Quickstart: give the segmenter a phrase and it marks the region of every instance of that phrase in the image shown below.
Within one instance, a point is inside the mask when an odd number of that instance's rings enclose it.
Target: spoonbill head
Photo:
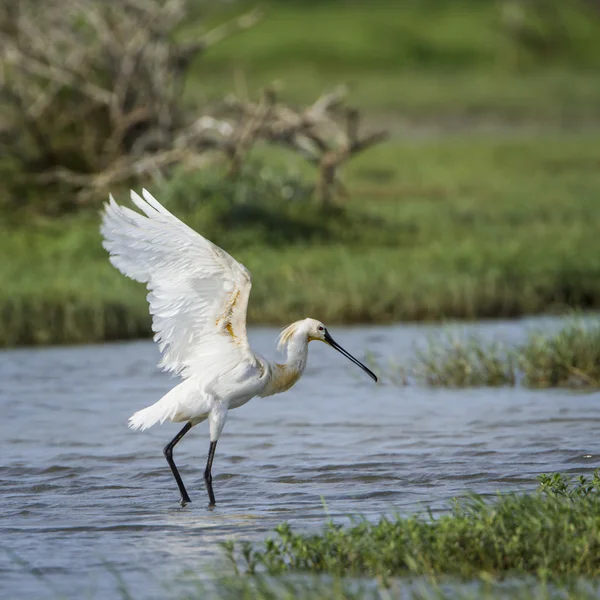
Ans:
[[[377,383],[377,378],[375,374],[362,363],[343,348],[332,338],[327,328],[322,322],[312,318],[307,318],[291,324],[284,329],[280,335],[278,348],[281,350],[290,342],[292,336],[297,335],[302,339],[303,332],[306,337],[306,343],[313,341],[320,341],[332,347],[362,369]]]
[[[190,228],[166,209],[147,190],[142,191],[143,198],[132,190],[131,199],[140,212],[118,205],[111,196],[104,208],[101,230],[111,263],[126,276],[146,284],[155,340],[163,354],[160,366],[179,375],[184,380],[155,403],[134,413],[129,420],[130,428],[143,430],[163,421],[184,422],[184,427],[165,447],[163,451],[180,491],[182,506],[190,499],[173,459],[173,448],[193,426],[208,419],[210,443],[204,478],[211,508],[216,504],[212,483],[212,466],[217,443],[223,429],[229,410],[241,406],[256,396],[264,397],[287,391],[302,375],[306,367],[309,341],[325,342],[357,365],[376,381],[376,375],[335,341],[322,322],[309,318],[290,324],[280,334],[278,347],[285,355],[284,363],[271,362],[251,350],[247,339],[246,315],[252,280],[248,270],[223,250]]]

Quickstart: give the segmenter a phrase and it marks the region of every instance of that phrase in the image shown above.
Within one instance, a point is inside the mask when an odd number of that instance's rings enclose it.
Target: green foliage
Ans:
[[[412,67],[420,69],[455,69],[481,67],[518,67],[514,55],[517,50],[528,51],[527,64],[567,63],[582,66],[598,65],[600,45],[596,36],[600,30],[597,13],[583,1],[537,0],[525,3],[503,0],[499,2],[483,2],[474,0],[391,3],[385,0],[375,0],[366,5],[362,2],[329,0],[312,3],[308,8],[304,2],[297,1],[267,2],[265,18],[258,26],[219,45],[203,65],[225,68],[233,63],[247,67],[251,72],[268,68],[285,73],[291,64],[295,69],[308,63],[331,73],[351,67],[355,72]],[[221,16],[215,11],[214,18]]]
[[[506,350],[502,345],[497,343],[483,344],[481,339],[474,335],[464,339],[454,335],[449,335],[444,339],[430,339],[426,349],[417,349],[417,364],[415,368],[415,377],[431,386],[458,387],[497,386],[514,385],[516,381],[515,359],[512,352]]]
[[[571,307],[600,308],[600,211],[596,210],[600,189],[600,152],[595,135],[573,133],[522,138],[488,138],[476,135],[390,143],[372,150],[349,165],[344,177],[355,192],[342,209],[325,212],[304,198],[302,188],[283,153],[259,155],[262,165],[273,165],[265,180],[291,182],[299,188],[288,202],[277,197],[277,185],[263,182],[264,196],[249,193],[254,183],[218,182],[218,174],[177,174],[175,187],[148,188],[180,217],[228,251],[249,268],[253,276],[249,323],[284,323],[311,315],[329,324],[492,317],[505,318],[548,311],[567,312]],[[97,314],[100,323],[117,322],[116,312],[127,316],[128,326],[109,335],[123,338],[150,334],[144,287],[124,278],[109,263],[100,242],[98,215],[83,212],[56,220],[21,212],[0,216],[0,255],[11,259],[0,261],[0,307],[23,306],[18,310],[1,308],[0,345],[42,342],[106,340],[102,327],[91,327],[82,315]],[[68,308],[82,317],[60,335],[61,321]],[[128,203],[126,192],[114,192],[118,202]],[[47,331],[53,321],[52,334],[32,335],[36,330]],[[251,172],[244,174],[248,182],[259,176]],[[206,176],[210,195],[202,192]],[[249,216],[231,221],[231,214]]]
[[[575,480],[559,473],[547,474],[543,474],[538,477],[539,485],[538,491],[550,497],[559,498],[568,498],[574,501],[578,499],[600,494],[600,469],[596,469],[593,474],[591,479],[582,475]]]
[[[520,366],[523,371],[526,384],[537,387],[556,387],[560,386],[583,387],[600,387],[600,323],[596,322],[591,324],[580,321],[574,321],[554,335],[532,334],[525,345],[521,349]]]
[[[395,244],[396,232],[387,226],[383,218],[357,210],[348,211],[338,205],[323,205],[313,200],[313,188],[299,172],[283,165],[269,167],[262,161],[252,161],[243,165],[241,172],[234,177],[228,176],[220,168],[211,171],[179,172],[158,191],[159,197],[172,212],[186,216],[187,223],[218,245],[227,245],[230,251],[251,246],[281,246],[302,243],[331,244],[341,242],[357,244],[384,243]]]
[[[513,52],[513,59],[519,64],[531,65],[544,61],[572,62],[578,64],[589,64],[596,41],[592,39],[599,15],[597,7],[581,1],[569,2],[562,2],[558,0],[535,0],[528,2],[517,0],[505,0],[500,4],[499,29],[509,42],[507,50]]]
[[[405,384],[413,379],[430,386],[455,388],[470,387],[515,386],[519,381],[530,388],[564,387],[600,387],[600,323],[571,319],[556,333],[531,332],[525,342],[512,349],[493,341],[485,341],[475,335],[462,336],[454,331],[439,337],[431,337],[425,347],[416,347],[416,358],[410,366],[392,364],[387,367],[378,365],[392,383]]]
[[[67,343],[77,343],[148,336],[150,330],[150,319],[142,290],[132,282],[122,277],[117,277],[100,244],[97,217],[80,215],[58,221],[38,219],[29,215],[27,227],[16,225],[0,227],[0,255],[9,258],[0,262],[0,323],[0,346]]]
[[[95,297],[82,290],[74,291],[62,290],[58,293],[52,293],[49,289],[42,292],[29,294],[19,297],[3,297],[0,315],[0,345],[10,346],[17,345],[34,345],[86,343],[92,341],[107,341],[128,338],[139,338],[148,336],[150,328],[150,317],[137,309],[136,302],[129,302],[127,297],[122,297],[110,299],[106,297]]]
[[[539,493],[518,495],[514,494],[499,496],[492,502],[476,496],[454,503],[450,513],[437,518],[418,516],[384,518],[375,524],[361,519],[347,528],[330,523],[319,533],[295,533],[287,523],[275,529],[276,537],[268,539],[259,547],[247,547],[240,552],[239,546],[229,547],[229,554],[238,569],[251,574],[262,568],[272,575],[290,572],[329,573],[338,576],[365,576],[387,579],[396,576],[425,576],[434,579],[444,576],[456,576],[462,579],[485,577],[500,578],[533,575],[543,580],[562,581],[582,576],[593,578],[600,576],[600,496],[597,489],[598,475],[596,471],[591,487],[587,480],[565,484],[570,493],[565,497],[560,476],[542,477]]]
[[[426,117],[429,133],[432,119],[439,127],[469,126],[485,117],[509,126],[523,122],[583,122],[600,117],[600,86],[594,74],[600,59],[600,13],[583,0],[537,0],[517,3],[507,0],[496,2],[464,1],[393,2],[378,0],[368,2],[325,0],[307,5],[299,1],[268,2],[264,20],[252,29],[221,43],[195,65],[187,87],[189,103],[217,98],[237,84],[239,93],[255,92],[275,80],[283,83],[287,97],[297,102],[310,102],[319,92],[341,82],[350,83],[353,103],[371,112],[384,112],[400,131],[420,123],[406,122],[406,117]],[[215,24],[228,17],[214,9]],[[190,23],[192,32],[198,28]]]

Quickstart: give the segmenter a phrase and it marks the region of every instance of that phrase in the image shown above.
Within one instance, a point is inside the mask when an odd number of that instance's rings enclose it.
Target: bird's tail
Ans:
[[[134,413],[129,419],[128,426],[132,429],[137,429],[144,430],[158,423],[162,424],[165,420],[178,421],[179,403],[182,393],[181,384],[171,390],[157,402],[150,406]]]

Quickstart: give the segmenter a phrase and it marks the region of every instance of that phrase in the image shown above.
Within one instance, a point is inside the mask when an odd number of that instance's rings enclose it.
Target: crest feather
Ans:
[[[280,352],[286,349],[292,337],[299,327],[303,321],[296,321],[283,329],[279,335],[277,347]]]

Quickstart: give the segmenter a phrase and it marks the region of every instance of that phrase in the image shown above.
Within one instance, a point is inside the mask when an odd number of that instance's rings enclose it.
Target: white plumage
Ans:
[[[376,380],[375,375],[335,343],[322,323],[313,319],[306,319],[292,324],[283,331],[279,341],[288,354],[285,364],[272,363],[252,352],[247,341],[246,315],[251,286],[250,272],[223,250],[191,229],[167,210],[147,190],[142,191],[143,198],[131,191],[131,200],[144,215],[117,204],[112,197],[105,207],[101,230],[111,263],[125,275],[147,285],[154,337],[163,355],[160,366],[181,376],[184,380],[154,404],[135,413],[129,420],[129,427],[143,430],[166,420],[188,423],[164,451],[182,493],[182,503],[190,502],[172,458],[172,448],[190,428],[208,418],[211,444],[205,477],[212,506],[214,504],[210,473],[216,444],[225,423],[228,410],[242,405],[256,395],[266,396],[286,390],[298,380],[306,365],[308,341],[315,340],[327,342],[358,364]]]

